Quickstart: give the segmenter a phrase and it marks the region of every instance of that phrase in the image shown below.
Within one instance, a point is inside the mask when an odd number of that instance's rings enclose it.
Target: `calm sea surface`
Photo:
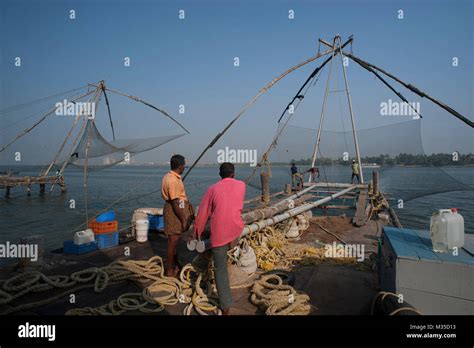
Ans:
[[[387,193],[392,207],[396,208],[402,224],[406,227],[421,229],[429,229],[429,222],[431,214],[438,209],[454,207],[464,216],[466,232],[474,234],[474,167],[453,168],[392,167],[380,169],[382,190]],[[68,190],[66,194],[60,195],[58,186],[51,191],[48,185],[46,194],[40,195],[38,186],[34,188],[31,196],[26,196],[26,188],[22,187],[12,189],[10,198],[5,198],[0,192],[0,244],[8,241],[15,242],[22,237],[38,234],[44,235],[46,250],[61,246],[64,240],[72,238],[72,233],[83,228],[82,224],[86,221],[83,181],[83,174],[79,169],[72,168],[66,171],[65,177]],[[101,171],[91,173],[88,182],[88,205],[89,217],[109,206],[118,214],[120,228],[128,225],[135,209],[142,207],[161,207],[163,203],[160,193],[161,178],[167,172],[167,168],[131,166],[117,166]],[[203,167],[194,169],[186,181],[186,190],[193,204],[198,204],[207,187],[219,179],[217,167]],[[331,181],[348,182],[351,173],[349,168],[341,166],[329,166],[321,170],[321,179]],[[276,192],[282,190],[284,184],[290,181],[289,167],[273,166],[272,171],[271,191]],[[1,171],[8,169],[18,170],[21,176],[37,175],[39,167],[30,167],[4,168],[0,167]],[[248,186],[247,199],[259,194],[257,179]],[[243,180],[250,172],[250,167],[237,167],[237,177]],[[365,181],[370,180],[372,169],[364,169]],[[73,199],[75,203],[75,208],[70,207]]]

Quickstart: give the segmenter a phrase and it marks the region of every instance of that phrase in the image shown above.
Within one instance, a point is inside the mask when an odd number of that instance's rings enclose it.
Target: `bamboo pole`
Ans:
[[[349,107],[349,111],[350,115],[354,141],[357,160],[359,168],[360,179],[361,183],[364,183],[363,170],[361,163],[359,146],[358,141],[357,132],[355,124],[355,120],[353,110],[352,103],[347,76],[346,69],[344,65],[342,49],[341,44],[341,37],[337,36],[339,42],[340,56],[344,79],[347,98]]]
[[[406,83],[400,79],[388,72],[379,67],[365,61],[347,52],[342,53],[360,64],[367,66],[376,70],[380,72],[399,83],[409,90],[423,98],[425,97],[442,108],[447,111],[460,120],[470,126],[474,128],[474,122],[462,115],[458,112],[447,105],[425,93],[417,88],[413,85]]]
[[[334,60],[335,55],[337,54],[334,48],[332,48],[332,58],[330,64],[325,88],[325,92],[323,100],[318,129],[312,157],[311,164],[311,168],[314,168],[316,163],[317,155],[321,138],[321,133],[323,126],[326,104],[329,91],[330,81],[332,69],[332,64]],[[309,182],[312,182],[312,175],[309,176]]]
[[[271,206],[260,209],[256,209],[252,211],[242,214],[242,219],[245,224],[247,224],[263,219],[273,216],[279,213],[302,203],[314,197],[310,194],[308,194],[296,199],[292,200],[285,199]]]

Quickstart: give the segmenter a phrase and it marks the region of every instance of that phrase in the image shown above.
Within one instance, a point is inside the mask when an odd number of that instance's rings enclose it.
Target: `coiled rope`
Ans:
[[[308,315],[311,311],[310,299],[308,295],[297,292],[291,285],[284,285],[282,279],[276,274],[264,275],[258,280],[255,283],[252,289],[251,302],[263,310],[266,315]]]
[[[96,293],[104,291],[108,286],[129,280],[136,281],[146,285],[141,293],[132,293],[124,294],[107,304],[96,308],[89,307],[73,309],[65,313],[70,315],[77,314],[83,315],[88,314],[115,315],[131,310],[137,310],[147,313],[158,312],[164,309],[164,305],[173,305],[179,302],[188,304],[185,310],[185,314],[191,314],[194,308],[199,314],[205,314],[209,312],[220,314],[217,304],[212,273],[209,271],[199,272],[190,264],[186,265],[181,271],[179,280],[164,275],[163,261],[158,255],[147,260],[136,260],[116,261],[104,267],[99,268],[93,267],[73,273],[69,276],[61,275],[47,276],[40,272],[35,271],[22,273],[1,283],[0,296],[0,305],[8,307],[0,313],[1,314],[9,314],[46,305],[55,301],[65,296],[86,288],[93,288]],[[38,301],[14,306],[10,303],[27,294],[47,291],[53,289],[68,289],[60,294]],[[202,288],[206,288],[207,294]]]

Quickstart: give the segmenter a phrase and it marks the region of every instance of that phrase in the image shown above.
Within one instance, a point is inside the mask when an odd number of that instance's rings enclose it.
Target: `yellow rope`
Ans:
[[[282,279],[277,275],[272,274],[263,276],[258,280],[255,283],[252,290],[251,302],[262,309],[266,315],[308,315],[311,311],[310,299],[308,295],[297,292],[292,286],[283,284]],[[277,284],[272,283],[276,280]]]
[[[186,313],[191,313],[193,309],[202,314],[209,312],[220,314],[217,305],[212,272],[199,273],[190,263],[182,269],[179,280],[164,275],[163,261],[158,255],[146,260],[136,260],[116,261],[106,266],[100,268],[94,267],[76,272],[69,276],[61,275],[47,276],[40,272],[35,271],[23,273],[2,282],[0,292],[0,305],[8,307],[0,314],[9,314],[49,304],[67,295],[86,288],[93,288],[96,293],[100,293],[110,285],[116,284],[128,280],[133,280],[141,283],[145,286],[142,293],[136,293],[124,294],[109,303],[96,308],[87,307],[69,310],[66,314],[91,314],[114,315],[121,314],[127,311],[136,310],[147,313],[163,311],[165,305],[173,305],[179,303],[188,304]],[[41,292],[60,288],[66,290],[60,294],[38,301],[15,306],[10,306],[13,301],[32,292]],[[206,288],[207,294],[203,292],[202,285]]]
[[[183,314],[190,315],[194,311],[202,315],[221,314],[217,300],[217,296],[212,267],[199,271],[191,264],[184,266],[179,275],[179,279],[165,276],[162,258],[155,256],[147,260],[136,260],[116,261],[104,267],[93,267],[73,273],[69,276],[61,275],[47,276],[40,272],[33,271],[20,274],[10,279],[0,282],[0,306],[6,307],[0,314],[9,314],[49,304],[67,295],[86,288],[93,288],[95,293],[100,293],[110,285],[130,280],[143,284],[144,288],[141,293],[124,294],[108,303],[96,308],[89,307],[72,309],[65,314],[72,315],[98,314],[103,315],[118,315],[134,309],[146,313],[153,313],[161,311],[167,306],[181,303],[186,304]],[[258,267],[266,271],[278,268],[289,269],[294,262],[307,262],[307,260],[320,260],[324,258],[324,250],[307,245],[290,243],[284,235],[291,224],[282,223],[272,227],[267,227],[259,233],[251,233],[245,238],[256,253]],[[11,307],[13,301],[32,292],[42,292],[54,289],[64,289],[63,293],[38,301]],[[259,285],[251,283],[236,286],[242,287],[255,286],[252,291],[260,296],[262,291],[259,287],[268,287],[260,281]],[[279,304],[269,308],[269,313],[274,314],[283,310]],[[264,301],[276,301],[277,295]],[[290,308],[296,307],[292,303]],[[298,306],[302,304],[297,300]]]

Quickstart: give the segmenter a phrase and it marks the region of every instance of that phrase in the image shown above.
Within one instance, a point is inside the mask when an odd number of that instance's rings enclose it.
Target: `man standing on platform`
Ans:
[[[351,181],[351,185],[353,182],[355,176],[357,178],[357,182],[360,183],[360,171],[359,164],[354,160],[353,160],[351,166],[352,172]]]
[[[214,269],[216,283],[221,309],[224,315],[228,315],[233,302],[228,276],[227,263],[227,252],[233,243],[235,242],[242,232],[244,225],[241,215],[243,208],[246,187],[244,182],[234,179],[235,173],[234,164],[225,162],[220,165],[220,172],[221,180],[209,188],[202,199],[194,226],[194,234],[200,239],[208,219],[210,218],[210,237],[215,270]]]
[[[166,276],[176,277],[179,272],[179,269],[177,260],[176,249],[182,233],[188,230],[194,218],[194,210],[187,197],[181,175],[184,171],[185,165],[185,158],[180,155],[173,155],[170,160],[171,170],[162,178],[162,196],[165,201],[164,212],[164,231],[168,238],[167,251]]]

